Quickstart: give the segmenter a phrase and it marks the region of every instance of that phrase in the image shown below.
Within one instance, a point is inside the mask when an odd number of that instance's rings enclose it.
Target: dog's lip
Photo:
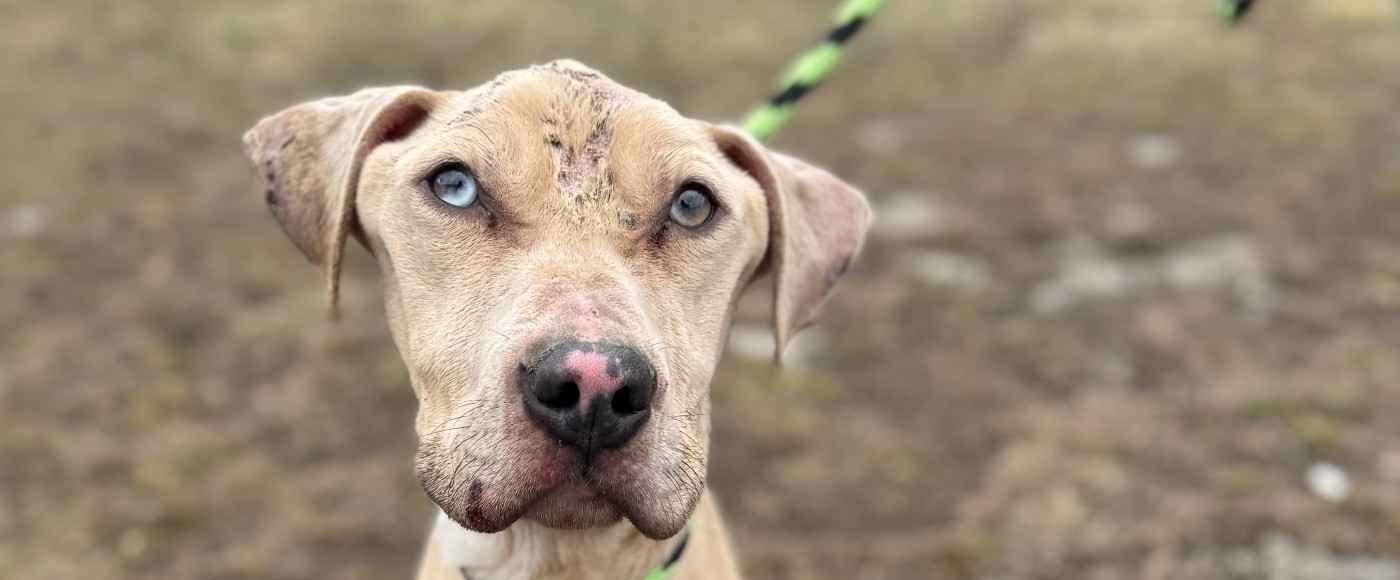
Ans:
[[[579,453],[552,440],[536,439],[530,460],[515,462],[512,470],[475,481],[461,490],[467,493],[438,502],[455,522],[475,531],[488,533],[504,530],[542,506],[577,506],[580,515],[606,505],[631,522],[644,535],[658,540],[671,537],[685,527],[685,519],[676,508],[681,504],[698,498],[659,496],[674,493],[686,494],[684,490],[673,490],[636,472],[640,441],[634,440],[620,447],[600,450],[586,464]]]
[[[601,499],[604,494],[587,483],[580,481],[573,481],[557,486],[547,495],[555,499],[574,501],[586,501],[592,499]]]
[[[504,479],[491,478],[475,481],[466,487],[465,497],[459,498],[460,512],[448,509],[444,502],[438,502],[453,520],[467,528],[478,532],[493,533],[506,529],[528,513],[536,506],[548,500],[558,500],[561,493],[566,501],[607,501],[607,492],[596,488],[585,478],[586,467],[580,456],[564,448],[556,448],[542,454],[528,468]]]

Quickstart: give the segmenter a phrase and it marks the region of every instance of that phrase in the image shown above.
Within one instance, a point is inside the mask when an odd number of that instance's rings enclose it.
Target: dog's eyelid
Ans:
[[[697,189],[702,193],[706,195],[717,208],[725,204],[725,200],[720,192],[720,189],[712,180],[699,177],[690,177],[680,181],[671,192],[672,199],[680,195],[688,189]]]
[[[417,173],[422,181],[429,181],[436,175],[446,170],[453,169],[460,169],[480,179],[476,169],[473,165],[454,157],[436,157],[421,164]]]

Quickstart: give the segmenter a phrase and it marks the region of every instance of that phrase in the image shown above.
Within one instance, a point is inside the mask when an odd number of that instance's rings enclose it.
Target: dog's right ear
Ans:
[[[242,137],[246,153],[264,183],[267,205],[286,233],[314,265],[323,271],[333,309],[336,302],[341,258],[347,235],[358,226],[353,208],[361,166],[371,150],[380,143],[404,138],[428,117],[440,99],[437,93],[418,87],[368,88],[349,96],[328,98],[297,105],[261,120]]]
[[[764,191],[769,208],[769,244],[764,264],[774,277],[774,313],[775,361],[780,362],[789,339],[812,319],[860,249],[871,218],[871,211],[863,193],[824,170],[797,159],[770,151],[741,129],[723,126],[711,126],[711,132],[721,152],[739,168],[748,173]]]

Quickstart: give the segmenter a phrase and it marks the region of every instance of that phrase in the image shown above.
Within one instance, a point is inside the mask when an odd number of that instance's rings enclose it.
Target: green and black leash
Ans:
[[[765,140],[778,131],[791,116],[799,100],[811,91],[826,78],[839,60],[846,44],[876,12],[885,0],[847,0],[838,13],[835,26],[821,44],[803,55],[784,78],[779,91],[763,105],[748,115],[741,126],[758,140]],[[1254,5],[1256,0],[1216,0],[1216,9],[1222,19],[1231,24],[1239,23]]]
[[[766,103],[749,114],[743,122],[743,128],[757,139],[765,140],[778,131],[791,116],[799,100],[814,89],[831,71],[839,60],[846,44],[876,12],[885,0],[847,0],[838,13],[835,26],[821,44],[803,55],[784,78],[779,91]],[[1255,4],[1255,0],[1215,0],[1217,12],[1227,23],[1234,24],[1239,23]]]
[[[1254,0],[1216,0],[1217,11],[1225,21],[1232,24],[1237,23],[1242,20],[1245,15],[1254,4]]]
[[[769,101],[751,113],[743,123],[743,129],[759,140],[766,139],[779,130],[792,114],[798,101],[817,86],[831,71],[839,60],[846,44],[875,13],[885,0],[847,0],[838,13],[835,26],[822,43],[801,57],[784,79],[780,89]]]

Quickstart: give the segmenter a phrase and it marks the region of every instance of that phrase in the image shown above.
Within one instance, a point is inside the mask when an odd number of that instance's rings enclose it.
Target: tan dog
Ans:
[[[859,249],[870,215],[862,194],[820,169],[766,149],[738,130],[687,119],[668,107],[570,60],[501,75],[488,84],[462,93],[411,87],[380,88],[298,105],[263,120],[245,136],[246,149],[266,187],[266,202],[296,245],[323,270],[334,301],[342,249],[351,234],[375,257],[383,275],[387,316],[419,401],[417,474],[424,489],[443,513],[421,565],[420,578],[640,578],[679,554],[672,578],[733,578],[738,574],[705,480],[709,430],[709,386],[739,294],[759,272],[772,272],[778,353],[794,331],[809,321]]]

